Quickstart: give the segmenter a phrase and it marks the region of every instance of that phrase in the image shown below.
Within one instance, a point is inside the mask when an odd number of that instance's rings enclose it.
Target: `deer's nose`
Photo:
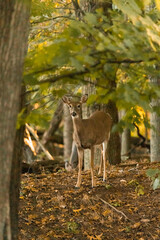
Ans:
[[[78,114],[76,112],[72,112],[72,116],[74,117]]]

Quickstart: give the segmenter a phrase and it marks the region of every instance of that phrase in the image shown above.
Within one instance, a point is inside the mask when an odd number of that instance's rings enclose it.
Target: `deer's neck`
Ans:
[[[75,131],[79,132],[79,131],[82,127],[82,118],[73,118],[73,126]]]
[[[73,127],[74,131],[73,134],[73,138],[75,142],[77,145],[77,146],[82,147],[82,135],[84,131],[83,130],[83,126],[82,119],[80,118],[73,118]]]

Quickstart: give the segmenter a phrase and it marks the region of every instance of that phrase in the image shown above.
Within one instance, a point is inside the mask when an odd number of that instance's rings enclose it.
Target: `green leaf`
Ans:
[[[60,99],[63,95],[67,94],[67,89],[53,89],[52,92],[53,96],[58,96]]]
[[[147,176],[151,178],[152,179],[158,174],[160,174],[160,170],[158,169],[148,169],[146,172]]]
[[[55,6],[54,5],[56,4],[51,1],[46,1],[32,0],[32,2],[31,15],[35,17],[40,16],[45,16],[43,15],[51,16],[52,13]]]
[[[75,22],[71,22],[70,28],[68,30],[71,36],[75,38],[76,38],[80,37],[81,33],[80,28],[79,27],[81,26],[77,27],[77,22],[73,21]]]
[[[135,191],[139,197],[140,196],[141,196],[145,194],[144,189],[145,188],[141,185],[138,185],[135,190]]]
[[[23,125],[26,123],[26,108],[23,108],[19,114],[18,115],[17,120],[16,129],[18,129]]]
[[[87,13],[84,18],[88,23],[92,25],[96,25],[97,23],[97,19],[96,15],[91,13]]]
[[[108,184],[107,185],[106,183],[105,188],[108,189],[112,188],[112,186]]]
[[[119,9],[125,14],[129,16],[132,20],[133,22],[137,22],[137,18],[139,14],[140,15],[142,12],[140,8],[136,2],[135,0],[128,0],[130,1],[122,0],[113,0],[113,2],[118,8]]]
[[[24,80],[25,84],[33,85],[33,86],[38,84],[39,83],[36,76],[33,74],[25,74],[24,76]]]
[[[68,222],[67,224],[67,228],[69,232],[73,233],[77,233],[77,232],[79,228],[79,224],[73,221],[72,222]]]
[[[85,70],[84,69],[83,64],[75,58],[71,57],[70,56],[71,65],[77,69],[79,71]]]
[[[26,120],[26,122],[33,124],[38,125],[45,128],[48,127],[48,122],[50,118],[49,119],[49,114],[46,113],[44,114],[38,110],[35,110],[31,112],[30,113],[27,117]]]
[[[156,178],[153,183],[153,190],[155,190],[160,187],[160,179],[158,178]]]

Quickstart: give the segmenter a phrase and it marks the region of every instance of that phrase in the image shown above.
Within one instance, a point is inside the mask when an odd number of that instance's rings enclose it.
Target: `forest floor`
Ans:
[[[101,178],[96,177],[97,183],[97,187],[91,189],[91,182],[90,171],[83,172],[83,181],[79,190],[74,188],[77,177],[77,171],[67,172],[63,169],[55,173],[43,172],[40,174],[22,174],[22,181],[20,203],[19,221],[20,235],[19,240],[53,240],[60,239],[65,240],[69,239],[82,240],[132,240],[160,240],[160,189],[152,191],[151,181],[146,175],[147,168],[160,168],[160,164],[149,164],[144,162],[136,165],[136,161],[131,161],[124,165],[111,167],[108,173],[108,178],[107,183],[103,183]]]

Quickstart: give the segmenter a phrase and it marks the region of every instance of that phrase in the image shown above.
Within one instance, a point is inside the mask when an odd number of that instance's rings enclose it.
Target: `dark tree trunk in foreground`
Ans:
[[[10,240],[15,238],[12,236],[11,221],[11,214],[14,212],[10,208],[10,189],[12,189],[11,173],[13,154],[14,145],[16,130],[16,124],[17,116],[19,109],[21,85],[22,79],[23,64],[27,46],[28,29],[29,23],[29,18],[30,0],[24,0],[26,1],[18,0],[0,0],[0,69],[0,240]],[[13,167],[16,169],[16,165]],[[11,186],[9,185],[11,180]]]
[[[10,220],[11,224],[12,240],[17,240],[18,238],[18,217],[19,197],[20,190],[21,170],[21,166],[23,153],[24,137],[24,132],[25,128],[24,124],[21,128],[16,131],[16,134],[14,144],[13,156],[11,169],[10,188]],[[24,93],[26,88],[22,87],[21,96],[21,102],[19,111],[20,111],[24,108],[25,104],[25,100],[24,96],[26,95]]]
[[[25,129],[23,125],[19,130],[17,130],[14,144],[13,159],[11,169],[11,175],[10,194],[10,220],[11,224],[12,240],[17,240],[18,238],[18,217],[19,199],[20,186],[21,172],[22,154],[23,148],[24,130]]]

